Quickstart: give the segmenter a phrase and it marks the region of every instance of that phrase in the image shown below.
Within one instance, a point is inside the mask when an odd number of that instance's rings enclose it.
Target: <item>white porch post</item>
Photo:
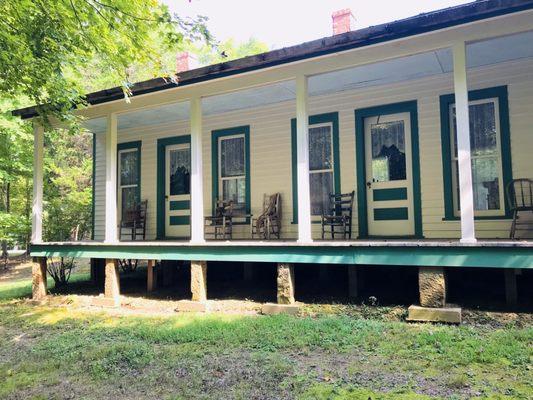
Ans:
[[[104,241],[107,243],[112,243],[118,241],[117,234],[117,115],[112,113],[107,116],[106,145],[106,175],[105,198],[105,237]]]
[[[32,216],[32,228],[31,243],[42,243],[42,224],[43,202],[43,163],[44,141],[44,128],[35,121],[33,125],[34,137],[34,154],[33,177],[33,193]]]
[[[196,243],[201,243],[205,241],[204,237],[203,192],[203,177],[202,154],[203,149],[202,144],[202,101],[200,97],[193,97],[190,102],[191,154],[191,220],[191,242]]]
[[[454,81],[457,133],[458,164],[461,230],[461,242],[471,243],[476,242],[474,224],[474,210],[470,142],[469,119],[468,91],[466,63],[466,46],[464,42],[458,42],[453,47]]]
[[[310,190],[309,179],[309,144],[308,121],[308,80],[307,76],[301,75],[296,77],[296,106],[297,128],[297,177],[298,199],[298,243],[308,243],[312,241],[311,230]]]

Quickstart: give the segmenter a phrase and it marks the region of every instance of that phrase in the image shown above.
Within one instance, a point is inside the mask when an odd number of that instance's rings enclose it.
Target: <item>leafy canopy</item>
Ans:
[[[185,19],[170,14],[167,7],[154,0],[0,0],[2,15],[0,19],[0,93],[14,97],[24,95],[31,103],[42,105],[40,111],[43,115],[52,114],[65,118],[72,106],[83,102],[85,66],[91,65],[114,86],[123,86],[126,95],[130,82],[127,68],[133,65],[140,65],[153,76],[170,75],[174,72],[166,70],[161,59],[162,49],[171,47],[174,51],[189,42],[203,40],[209,43],[211,39],[205,24],[205,18]]]

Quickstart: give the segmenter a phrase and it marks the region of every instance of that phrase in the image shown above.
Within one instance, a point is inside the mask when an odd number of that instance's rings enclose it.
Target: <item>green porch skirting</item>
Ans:
[[[90,244],[37,244],[31,246],[31,257],[58,257],[62,256],[80,258],[104,258],[213,261],[256,262],[338,264],[369,265],[418,266],[472,267],[515,268],[527,269],[533,268],[533,247],[525,246],[459,246],[448,245],[444,246],[390,245],[293,245],[230,245],[225,243],[204,245],[139,244],[109,244],[94,243]]]

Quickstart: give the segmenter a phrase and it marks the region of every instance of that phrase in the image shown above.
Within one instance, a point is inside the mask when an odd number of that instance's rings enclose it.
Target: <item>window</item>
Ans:
[[[329,194],[334,192],[334,167],[333,152],[332,129],[331,123],[326,125],[315,126],[309,127],[309,162],[311,209],[311,215],[320,215],[327,210],[329,203]]]
[[[311,216],[317,216],[321,215],[323,211],[327,211],[330,193],[340,193],[339,147],[339,133],[338,112],[333,112],[324,114],[309,116],[309,168],[311,211]],[[293,223],[297,223],[298,207],[297,164],[297,144],[296,119],[291,119],[292,172],[293,210]]]
[[[249,157],[249,126],[244,126],[213,131],[212,141],[213,159],[213,208],[218,200],[233,201],[233,208],[236,215],[250,214],[250,193],[249,166],[250,162]]]
[[[472,180],[475,217],[489,217],[506,216],[508,211],[505,199],[505,186],[511,179],[510,147],[507,100],[507,89],[503,87],[469,92],[469,114]],[[453,97],[443,96],[441,100],[441,113],[445,107],[447,123],[443,127],[443,154],[445,177],[445,188],[449,200],[446,205],[446,217],[457,218],[460,212],[460,203],[457,148],[456,111]]]
[[[123,217],[126,210],[130,209],[140,202],[140,142],[134,142],[130,143],[118,144],[118,199],[120,215]]]

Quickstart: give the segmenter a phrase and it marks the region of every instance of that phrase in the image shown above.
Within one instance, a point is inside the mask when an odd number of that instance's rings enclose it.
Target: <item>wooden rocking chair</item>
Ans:
[[[251,217],[250,221],[251,225],[251,236],[253,239],[255,235],[266,240],[270,240],[272,235],[273,235],[280,239],[281,229],[281,220],[282,216],[281,211],[281,193],[277,193],[270,195],[264,194],[263,209],[261,214],[256,218]]]
[[[233,201],[217,200],[214,215],[205,217],[204,220],[204,230],[206,238],[219,239],[232,239],[232,228],[233,206]]]
[[[148,202],[149,201],[145,200],[135,205],[130,209],[124,211],[122,219],[120,223],[119,234],[119,238],[122,239],[122,234],[123,230],[128,231],[132,241],[137,240],[137,237],[140,236],[141,240],[145,240],[146,230],[146,222],[147,206]],[[128,232],[124,233],[128,236]]]
[[[516,231],[518,225],[526,225],[532,224],[531,220],[525,222],[521,224],[519,220],[519,212],[529,212],[533,213],[533,180],[525,178],[515,179],[510,182],[507,187],[507,192],[510,209],[513,215],[513,220],[511,225],[510,236],[511,239],[515,239]]]
[[[322,239],[324,239],[326,233],[330,233],[331,239],[335,239],[335,235],[342,235],[343,239],[351,239],[352,233],[352,214],[355,191],[343,194],[330,194],[330,208],[328,214],[322,214],[321,222],[322,228]]]

